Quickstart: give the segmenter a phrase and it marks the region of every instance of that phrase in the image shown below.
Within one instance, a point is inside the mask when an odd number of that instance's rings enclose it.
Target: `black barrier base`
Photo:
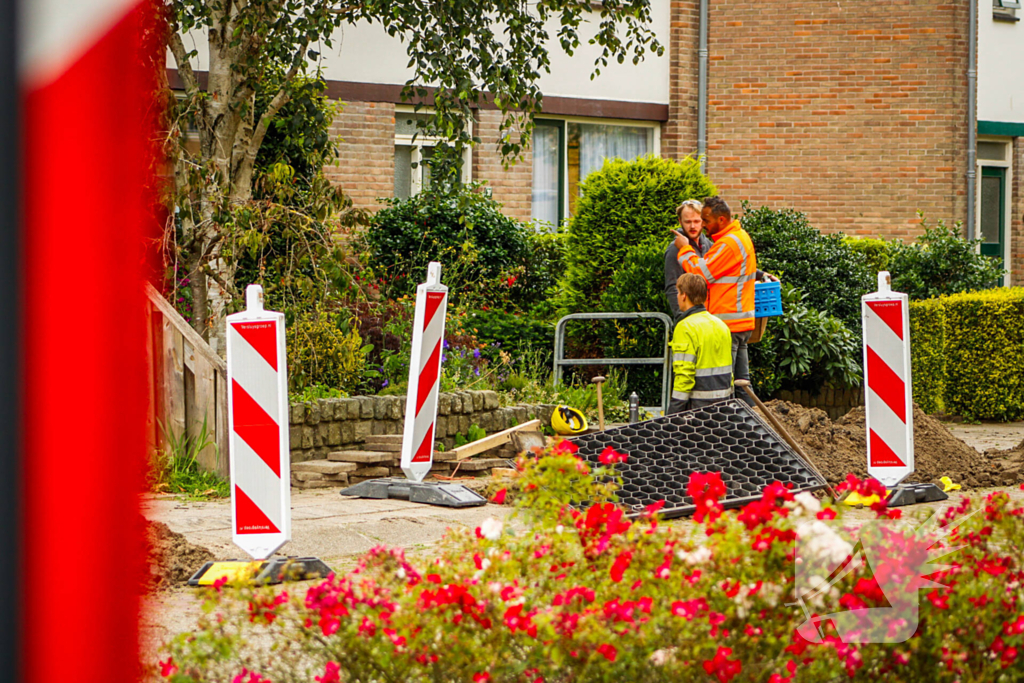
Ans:
[[[365,481],[340,491],[340,495],[374,499],[401,499],[413,502],[455,508],[462,508],[486,505],[487,500],[475,492],[460,484],[437,482],[416,482],[403,478],[390,478]]]
[[[247,572],[254,564],[258,567],[251,583],[262,585],[278,584],[287,581],[313,580],[327,577],[332,571],[321,559],[313,557],[273,557],[265,561],[234,560],[207,562],[187,581],[189,586],[212,586],[220,578],[227,577],[229,581]]]
[[[627,462],[616,466],[624,484],[617,494],[621,504],[635,516],[641,514],[646,506],[662,500],[666,503],[660,514],[665,517],[676,517],[694,513],[695,507],[686,489],[691,474],[699,472],[719,472],[728,492],[721,502],[725,507],[739,507],[760,498],[763,488],[774,482],[789,484],[794,492],[819,490],[827,484],[744,402],[732,399],[709,406],[570,439],[579,447],[578,455],[597,466],[601,451],[608,446],[628,455]]]
[[[901,483],[891,489],[887,498],[889,507],[898,507],[923,503],[947,500],[949,496],[933,483]]]

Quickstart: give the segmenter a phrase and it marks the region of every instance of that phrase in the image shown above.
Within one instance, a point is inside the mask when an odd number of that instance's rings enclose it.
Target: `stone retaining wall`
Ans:
[[[324,458],[333,451],[360,447],[369,435],[401,434],[404,426],[405,396],[356,396],[358,397],[321,399],[311,402],[290,404],[290,450],[292,463]],[[488,433],[496,432],[539,416],[546,420],[550,420],[551,406],[522,405],[500,408],[497,393],[492,391],[462,391],[439,394],[435,440],[444,444],[445,449],[453,448],[456,434],[467,434],[471,425],[476,424]]]
[[[805,390],[795,391],[781,390],[773,397],[781,400],[790,401],[808,407],[816,407],[826,412],[831,420],[835,420],[854,408],[864,404],[863,388],[838,390],[824,387],[817,395]]]

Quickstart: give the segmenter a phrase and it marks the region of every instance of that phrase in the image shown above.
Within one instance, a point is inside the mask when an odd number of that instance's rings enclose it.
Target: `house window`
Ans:
[[[1020,20],[1016,15],[1016,11],[1022,8],[1020,0],[993,0],[993,19],[997,21],[1003,21],[1016,22]]]
[[[606,159],[619,158],[629,161],[648,154],[659,154],[659,129],[657,124],[634,124],[595,120],[568,119],[564,120],[537,119],[533,140],[533,174],[532,213],[534,220],[545,221],[556,225],[575,212],[581,184],[591,172],[600,168]]]
[[[535,221],[549,223],[554,226],[559,225],[563,216],[563,184],[562,170],[564,163],[564,146],[563,142],[565,126],[564,121],[537,120],[533,135],[532,149],[533,153],[532,217]]]
[[[428,113],[416,113],[410,110],[396,109],[395,118],[395,146],[394,197],[398,199],[407,199],[430,187],[430,163],[435,147],[442,142],[429,128],[419,128],[419,122],[431,119],[432,115]],[[470,182],[471,150],[467,147],[465,152],[462,176],[463,182]],[[470,123],[470,134],[472,134],[472,123]]]

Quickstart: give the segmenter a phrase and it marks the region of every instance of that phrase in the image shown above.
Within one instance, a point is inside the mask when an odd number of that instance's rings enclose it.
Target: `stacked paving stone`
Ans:
[[[291,485],[298,488],[342,488],[368,480],[394,476],[399,477],[404,476],[400,466],[402,435],[372,435],[367,437],[362,449],[339,450],[328,453],[326,458],[291,464]],[[508,461],[517,455],[511,444],[506,444],[457,463],[452,451],[434,451],[430,476],[490,476],[493,467],[507,467]]]
[[[303,472],[296,465],[313,460],[328,460],[328,455],[337,451],[363,449],[370,451],[377,450],[366,446],[369,436],[401,435],[404,424],[405,396],[359,396],[348,398],[335,398],[292,404],[290,408],[290,453],[293,473]],[[537,417],[548,423],[554,406],[521,405],[499,408],[498,395],[492,391],[462,391],[451,393],[440,393],[438,399],[438,415],[435,432],[436,440],[447,450],[453,448],[456,434],[466,434],[474,423],[490,434]],[[343,471],[330,474],[336,477],[351,472]]]

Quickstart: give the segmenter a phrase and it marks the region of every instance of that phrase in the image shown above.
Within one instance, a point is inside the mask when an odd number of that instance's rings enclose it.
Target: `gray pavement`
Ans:
[[[439,541],[450,527],[476,528],[487,517],[506,517],[512,508],[488,504],[481,507],[459,509],[443,508],[397,500],[364,500],[341,496],[336,489],[292,490],[292,540],[277,552],[282,555],[318,557],[339,570],[352,558],[363,554],[378,544],[414,550],[427,547]],[[164,495],[153,495],[143,500],[143,513],[148,519],[166,523],[172,530],[183,534],[189,541],[210,549],[218,560],[245,556],[231,541],[231,513],[228,499],[205,502],[188,502]]]

